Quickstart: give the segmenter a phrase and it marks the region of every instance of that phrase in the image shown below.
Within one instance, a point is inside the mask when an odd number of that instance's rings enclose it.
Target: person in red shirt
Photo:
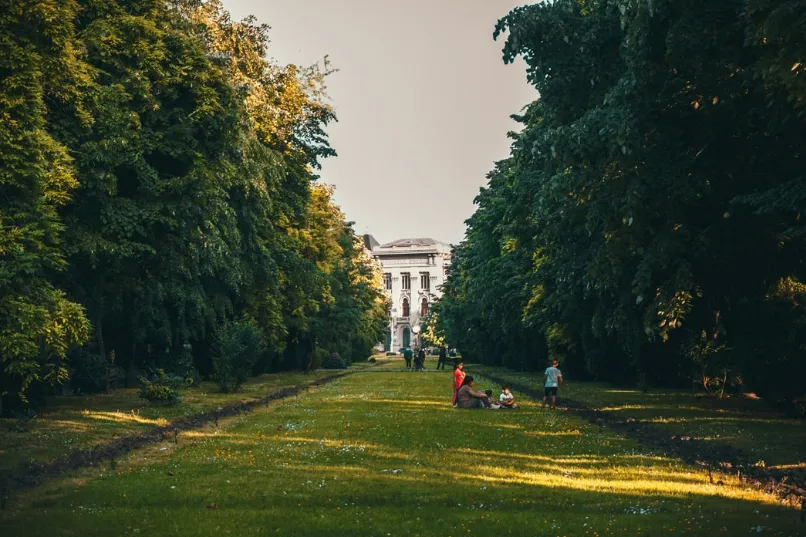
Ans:
[[[464,366],[463,362],[458,362],[455,367],[453,372],[454,380],[453,386],[454,392],[452,403],[455,407],[457,403],[457,394],[462,385],[466,375],[463,370]]]

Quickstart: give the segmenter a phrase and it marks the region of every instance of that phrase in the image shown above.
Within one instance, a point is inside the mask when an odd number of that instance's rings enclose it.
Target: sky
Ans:
[[[340,156],[323,160],[321,180],[336,187],[335,200],[360,234],[369,233],[382,243],[402,238],[427,237],[454,244],[464,238],[465,221],[474,211],[473,200],[495,163],[508,155],[510,141],[505,134],[520,127],[509,118],[538,96],[526,80],[524,62],[504,66],[502,59],[503,36],[496,42],[492,37],[496,21],[522,2],[510,0],[222,0],[235,20],[251,14],[271,26],[269,56],[284,64],[311,65],[328,56],[335,73],[327,77],[328,94],[339,121],[327,127],[331,144]]]

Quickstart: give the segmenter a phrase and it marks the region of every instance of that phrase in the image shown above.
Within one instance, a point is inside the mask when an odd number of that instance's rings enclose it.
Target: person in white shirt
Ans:
[[[502,408],[506,408],[515,409],[519,406],[515,403],[514,398],[509,385],[505,385],[501,386],[502,392],[499,397],[499,403]]]
[[[542,408],[544,408],[549,397],[551,397],[551,409],[555,409],[558,389],[560,384],[563,383],[563,377],[561,372],[558,368],[559,362],[556,360],[552,360],[552,366],[546,369],[544,373],[545,377],[544,388],[545,388],[545,392],[542,403]]]

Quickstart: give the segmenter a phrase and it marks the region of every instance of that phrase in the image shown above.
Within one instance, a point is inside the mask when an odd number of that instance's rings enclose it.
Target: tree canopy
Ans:
[[[6,52],[0,60],[0,199],[0,369],[4,399],[24,399],[32,387],[66,381],[70,368],[69,353],[95,355],[108,367],[128,371],[130,381],[142,367],[190,368],[210,375],[217,328],[245,316],[261,331],[263,352],[253,372],[310,367],[315,348],[338,352],[347,359],[365,359],[379,337],[384,308],[376,267],[367,259],[361,242],[333,202],[331,190],[317,183],[320,159],[335,155],[324,129],[336,117],[326,99],[324,80],[331,68],[327,62],[307,68],[267,60],[268,28],[252,18],[233,22],[218,0],[108,0],[1,0],[0,36]]]
[[[790,402],[804,395],[802,384],[787,379],[803,378],[806,368],[801,326],[804,321],[803,226],[806,124],[806,4],[801,0],[684,1],[594,0],[559,0],[516,8],[496,24],[495,37],[507,33],[502,56],[507,63],[521,56],[527,64],[527,78],[540,96],[516,117],[524,128],[512,136],[511,154],[488,175],[489,182],[476,199],[477,211],[468,221],[467,239],[457,247],[445,297],[437,309],[448,340],[476,358],[532,368],[542,368],[549,357],[559,357],[577,374],[625,382],[642,378],[669,385],[704,379],[742,379],[752,389],[770,398]]]

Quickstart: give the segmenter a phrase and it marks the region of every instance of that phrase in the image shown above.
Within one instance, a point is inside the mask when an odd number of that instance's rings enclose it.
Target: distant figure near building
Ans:
[[[447,353],[446,349],[443,345],[439,350],[439,356],[437,366],[436,368],[438,369],[442,368],[444,371],[445,364],[447,360]]]
[[[407,369],[412,367],[412,363],[413,351],[409,348],[404,348],[402,351],[405,360],[406,366]]]

